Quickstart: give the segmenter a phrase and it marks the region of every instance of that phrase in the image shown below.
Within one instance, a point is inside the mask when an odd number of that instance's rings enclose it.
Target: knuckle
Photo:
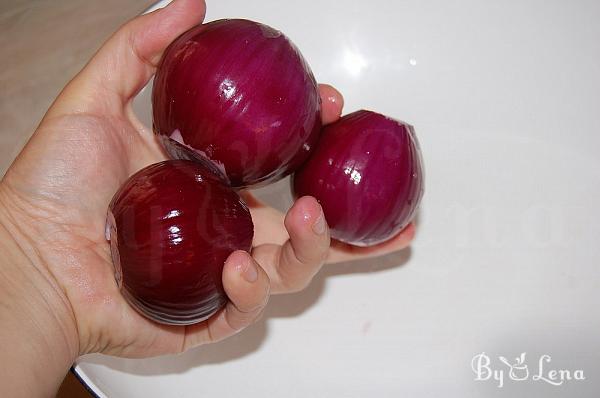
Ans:
[[[297,262],[299,262],[303,265],[311,268],[318,268],[324,261],[327,255],[327,250],[316,245],[314,246],[309,246],[298,249],[294,249],[294,256]]]

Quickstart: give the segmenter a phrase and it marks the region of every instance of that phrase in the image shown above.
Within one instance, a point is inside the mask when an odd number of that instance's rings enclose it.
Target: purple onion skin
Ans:
[[[360,110],[345,116],[323,129],[319,143],[308,161],[292,176],[292,188],[295,198],[307,195],[314,196],[321,204],[333,238],[352,245],[370,246],[390,239],[410,223],[416,212],[423,194],[423,168],[419,145],[412,126],[371,111]]]
[[[153,127],[156,134],[172,138],[223,167],[233,187],[241,188],[262,186],[280,179],[297,169],[308,157],[317,140],[321,126],[320,98],[316,81],[308,65],[296,47],[281,32],[262,24],[248,20],[232,19],[216,21],[195,27],[180,36],[166,49],[155,76],[153,91]],[[171,157],[181,158],[180,148],[173,148],[172,140],[161,140]],[[196,154],[183,157],[190,160]]]
[[[212,315],[228,301],[222,285],[222,272],[225,260],[235,250],[250,250],[253,237],[253,225],[249,210],[241,198],[218,176],[198,163],[184,160],[171,160],[152,165],[133,175],[114,196],[109,208],[108,225],[110,229],[111,250],[118,283],[124,296],[134,308],[155,321],[168,324],[190,324],[202,321]]]

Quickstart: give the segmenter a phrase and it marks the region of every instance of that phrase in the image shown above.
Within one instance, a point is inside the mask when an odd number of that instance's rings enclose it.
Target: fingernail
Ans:
[[[258,278],[258,271],[256,267],[252,261],[248,259],[247,259],[239,266],[240,272],[244,280],[250,283],[251,283],[255,282]]]
[[[323,212],[321,207],[320,212],[320,213],[315,222],[313,223],[312,228],[314,232],[318,235],[322,235],[326,230],[326,224]]]

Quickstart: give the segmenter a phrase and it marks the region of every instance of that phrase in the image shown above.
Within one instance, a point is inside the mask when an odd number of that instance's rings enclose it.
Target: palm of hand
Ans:
[[[22,225],[33,225],[35,229],[23,232],[29,236],[36,236],[40,264],[46,267],[59,284],[71,304],[80,339],[79,352],[107,352],[130,356],[175,352],[183,349],[185,328],[163,327],[150,322],[129,307],[120,295],[114,277],[114,271],[104,231],[108,204],[112,196],[129,175],[146,165],[163,159],[160,150],[152,141],[150,136],[145,138],[126,116],[82,115],[61,115],[44,121],[14,167],[8,172],[3,184],[11,200],[10,206],[20,210],[14,214],[26,215],[30,220],[17,220]]]

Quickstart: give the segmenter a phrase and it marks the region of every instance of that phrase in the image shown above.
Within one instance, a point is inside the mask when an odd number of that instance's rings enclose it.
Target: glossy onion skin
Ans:
[[[262,24],[248,20],[233,19],[216,21],[193,28],[179,37],[166,49],[155,76],[152,98],[153,108],[153,127],[156,134],[171,138],[213,161],[224,169],[233,187],[240,188],[262,186],[282,178],[295,170],[306,160],[317,140],[321,126],[320,109],[320,98],[316,81],[308,65],[296,47],[281,32]],[[162,139],[163,143],[171,157],[182,158],[180,148],[173,148],[172,140]],[[189,159],[195,156],[182,156]]]
[[[423,168],[419,144],[411,126],[374,112],[362,110],[344,116],[336,122],[325,127],[316,149],[308,161],[292,178],[292,189],[295,197],[310,195],[315,197],[321,204],[333,238],[346,243],[359,246],[369,246],[388,240],[409,224],[415,214],[423,194]]]
[[[253,225],[249,210],[241,198],[218,176],[198,163],[184,160],[171,160],[152,165],[133,175],[114,196],[109,208],[108,221],[113,261],[115,267],[117,281],[125,298],[141,313],[158,322],[170,324],[192,324],[206,319],[224,305],[227,300],[222,284],[222,271],[225,260],[235,250],[250,250],[253,237]]]

